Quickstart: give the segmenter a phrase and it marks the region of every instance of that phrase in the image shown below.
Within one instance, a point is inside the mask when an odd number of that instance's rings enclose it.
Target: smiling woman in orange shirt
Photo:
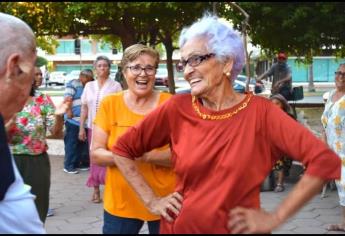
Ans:
[[[128,85],[128,90],[111,95],[104,98],[101,103],[94,122],[94,126],[93,141],[91,149],[91,160],[100,165],[107,166],[104,195],[104,220],[103,233],[108,234],[137,234],[145,221],[148,221],[148,225],[150,233],[159,234],[159,226],[160,216],[151,213],[145,206],[137,195],[129,185],[113,161],[113,155],[110,150],[114,142],[129,128],[134,126],[155,108],[170,98],[170,94],[161,92],[154,90],[155,75],[159,60],[159,54],[153,49],[140,44],[135,44],[125,50],[121,64],[126,81]],[[154,190],[157,195],[162,197],[171,193],[175,186],[175,176],[170,166],[170,160],[171,152],[165,143],[165,147],[141,155],[136,162],[137,168]]]

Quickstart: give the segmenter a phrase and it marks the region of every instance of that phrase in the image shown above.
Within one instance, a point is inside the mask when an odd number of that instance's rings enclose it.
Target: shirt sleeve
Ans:
[[[170,143],[170,128],[169,121],[174,113],[171,108],[173,99],[169,99],[169,100],[162,104],[149,114],[140,122],[134,126],[130,128],[121,136],[119,138],[116,143],[113,147],[112,150],[114,154],[132,159],[142,156],[144,153],[163,146]]]
[[[269,104],[266,115],[266,123],[268,138],[272,144],[274,146],[283,153],[288,155],[293,159],[301,162],[307,167],[306,174],[319,177],[326,180],[336,179],[340,179],[341,169],[341,162],[339,157],[324,143],[306,128],[286,114],[280,109],[273,104]]]
[[[43,112],[45,116],[46,128],[49,130],[54,126],[55,122],[55,108],[54,104],[49,95],[44,95],[44,97]]]
[[[72,97],[73,98],[76,92],[76,89],[74,85],[73,87],[73,81],[71,81],[67,83],[64,94],[64,98],[68,97]]]
[[[110,107],[111,106],[110,99],[108,98],[106,98],[101,101],[101,102],[98,110],[95,117],[94,122],[95,125],[100,128],[104,131],[109,134],[111,125],[107,115]]]
[[[277,65],[278,64],[273,64],[267,72],[266,71],[266,76],[272,76],[274,72],[275,68]]]
[[[92,82],[88,82],[88,84],[87,82],[81,96],[81,102],[83,105],[87,104],[87,95],[90,85]]]

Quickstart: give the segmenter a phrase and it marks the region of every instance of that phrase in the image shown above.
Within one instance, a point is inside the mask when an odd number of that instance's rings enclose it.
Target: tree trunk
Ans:
[[[248,54],[247,47],[247,34],[245,31],[243,37],[243,41],[245,52],[246,64],[245,69],[246,67],[246,77],[247,75],[246,86],[245,91],[247,92],[249,91],[250,77],[250,58]]]
[[[167,33],[163,42],[164,45],[166,50],[166,62],[168,73],[168,81],[169,91],[171,94],[175,94],[175,83],[174,79],[173,60],[172,58],[173,54],[173,49],[174,51],[173,45],[172,38],[170,34],[171,33]]]
[[[308,86],[308,91],[311,92],[315,92],[315,88],[313,78],[313,60],[312,62],[309,66],[308,71],[309,69],[308,83],[309,81]]]

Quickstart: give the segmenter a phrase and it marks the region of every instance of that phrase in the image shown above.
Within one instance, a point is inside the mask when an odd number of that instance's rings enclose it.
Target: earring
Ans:
[[[229,79],[231,75],[231,74],[232,73],[228,72],[225,74]]]

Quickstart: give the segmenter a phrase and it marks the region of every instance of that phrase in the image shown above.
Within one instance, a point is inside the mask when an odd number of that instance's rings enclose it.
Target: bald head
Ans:
[[[34,67],[36,59],[36,48],[35,37],[30,27],[23,21],[11,15],[0,13],[0,83],[0,92],[1,96],[0,103],[0,113],[7,122],[14,114],[22,109],[28,97],[34,77]]]
[[[36,52],[36,48],[35,37],[30,27],[23,21],[13,16],[4,13],[0,13],[0,45],[7,45],[0,47],[0,74],[4,67],[7,60],[10,55],[14,53],[18,53],[24,56],[29,56]]]

